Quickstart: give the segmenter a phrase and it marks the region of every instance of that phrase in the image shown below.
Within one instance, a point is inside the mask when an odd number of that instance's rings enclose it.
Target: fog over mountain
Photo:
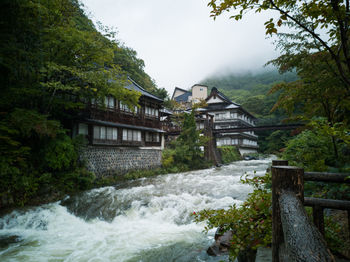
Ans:
[[[238,22],[229,18],[229,14],[219,17],[214,21],[210,16],[210,9],[207,5],[208,1],[198,0],[147,0],[120,0],[116,1],[108,0],[82,0],[86,10],[94,21],[100,21],[105,25],[115,27],[118,32],[117,38],[122,41],[128,46],[136,50],[139,57],[145,61],[145,70],[156,82],[159,87],[165,87],[171,94],[175,86],[187,88],[209,76],[226,72],[241,72],[261,70],[264,64],[278,55],[272,44],[272,39],[267,39],[265,34],[264,21],[273,14],[250,14],[242,20]]]

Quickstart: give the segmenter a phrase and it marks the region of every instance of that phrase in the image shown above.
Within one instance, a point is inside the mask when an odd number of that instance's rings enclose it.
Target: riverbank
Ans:
[[[33,196],[24,202],[16,203],[10,195],[0,197],[0,210],[12,210],[13,208],[27,206],[35,206],[49,203],[61,200],[68,195],[75,195],[87,190],[124,183],[130,180],[137,179],[182,172],[186,172],[206,169],[209,168],[214,167],[213,163],[202,161],[200,166],[194,167],[190,165],[185,165],[181,163],[169,165],[166,164],[168,160],[167,152],[165,152],[163,160],[164,165],[162,167],[148,170],[132,170],[126,173],[117,173],[113,175],[103,176],[97,179],[93,174],[87,177],[90,181],[87,182],[83,188],[78,188],[74,187],[70,189],[60,186],[61,190],[54,185],[46,185],[39,189],[37,195]],[[239,161],[243,158],[235,147],[226,146],[218,147],[224,165]],[[254,154],[254,159],[262,159],[267,157],[266,155],[258,154]]]

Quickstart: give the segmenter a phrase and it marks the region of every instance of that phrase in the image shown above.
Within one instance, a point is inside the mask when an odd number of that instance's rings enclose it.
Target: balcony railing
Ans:
[[[82,117],[90,119],[98,120],[116,123],[131,125],[136,126],[140,126],[159,129],[161,128],[161,125],[159,117],[154,117],[140,113],[136,113],[128,112],[117,109],[102,109],[90,107],[85,109],[82,113]]]

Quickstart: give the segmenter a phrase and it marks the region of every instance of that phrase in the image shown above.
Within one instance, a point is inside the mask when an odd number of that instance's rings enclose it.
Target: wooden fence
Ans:
[[[333,200],[313,198],[304,198],[304,181],[316,181],[338,183],[350,183],[350,180],[346,180],[347,174],[342,174],[311,172],[306,172],[301,168],[289,166],[287,161],[281,160],[274,160],[272,164],[272,218],[273,222],[272,231],[272,262],[299,261],[309,262],[336,261],[327,247],[324,237],[324,223],[323,210],[326,208],[347,210],[348,218],[349,230],[350,232],[350,201]],[[303,205],[313,207],[313,224],[309,219]]]

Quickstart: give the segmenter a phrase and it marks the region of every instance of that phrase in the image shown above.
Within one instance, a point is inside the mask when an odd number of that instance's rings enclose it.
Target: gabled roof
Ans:
[[[188,102],[188,99],[190,95],[191,97],[192,93],[187,91],[187,92],[181,95],[174,98],[175,101],[178,102]]]
[[[128,76],[128,79],[131,83],[128,85],[124,87],[128,89],[129,90],[133,90],[139,92],[144,96],[154,99],[160,102],[163,102],[163,100],[147,91],[143,89],[143,88],[130,78]]]
[[[174,100],[175,99],[174,96],[177,90],[185,93],[189,93],[187,92],[192,93],[189,91],[185,90],[178,87],[175,87],[173,94],[171,99]]]
[[[190,92],[187,90],[185,90],[181,88],[177,87],[175,87],[174,92],[174,94],[176,90],[179,90],[185,92]]]
[[[215,87],[213,87],[210,94],[206,99],[207,102],[211,97],[216,96],[220,97],[224,102],[225,103],[232,104],[239,107],[240,105],[234,102],[233,102],[226,96]]]
[[[211,103],[202,111],[206,110],[207,111],[218,111],[226,109],[238,109],[242,111],[254,119],[257,119],[253,115],[248,112],[237,103],[233,102],[226,96],[215,87],[213,87],[210,94],[206,99],[207,102],[211,97],[216,96],[218,96],[224,102],[218,103]]]

